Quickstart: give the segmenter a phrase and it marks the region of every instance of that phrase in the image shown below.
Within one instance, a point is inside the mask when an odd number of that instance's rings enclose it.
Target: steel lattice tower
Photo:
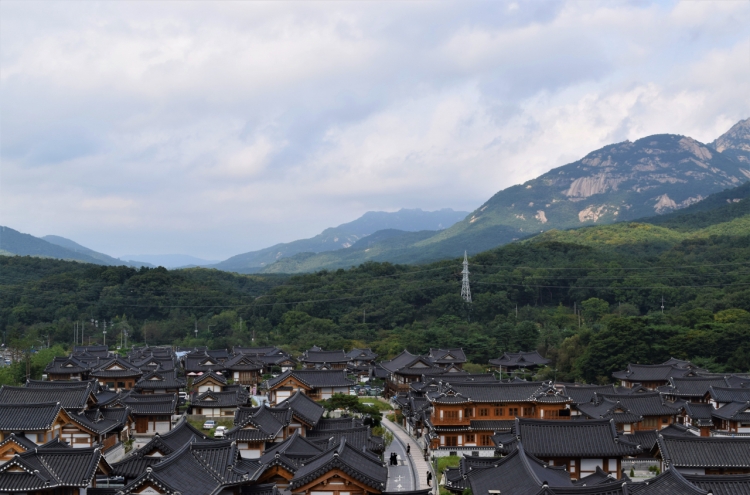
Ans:
[[[468,260],[466,250],[465,255],[463,263],[463,269],[462,273],[463,277],[462,283],[461,296],[466,303],[471,303],[471,293],[470,288],[469,277]]]

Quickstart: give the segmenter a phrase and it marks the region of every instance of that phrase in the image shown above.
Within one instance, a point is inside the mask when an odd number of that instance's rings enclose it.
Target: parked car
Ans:
[[[214,433],[214,438],[224,438],[225,434],[227,430],[227,427],[223,426],[217,426]]]
[[[216,422],[213,420],[208,420],[204,422],[203,427],[204,430],[209,430],[215,427],[216,427]]]
[[[179,400],[180,399],[184,401],[188,400],[188,396],[187,392],[182,391],[178,393]]]

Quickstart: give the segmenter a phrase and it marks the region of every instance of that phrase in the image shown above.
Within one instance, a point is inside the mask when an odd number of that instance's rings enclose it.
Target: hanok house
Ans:
[[[430,448],[435,456],[453,455],[463,453],[490,456],[494,454],[495,447],[492,437],[495,431],[508,430],[513,426],[512,420],[518,417],[530,418],[557,419],[569,418],[569,398],[560,395],[549,382],[523,382],[515,383],[493,382],[458,382],[441,384],[437,390],[428,392],[426,396],[432,406],[432,411],[427,423],[430,439]]]
[[[347,365],[348,374],[355,375],[360,382],[366,382],[373,377],[374,362],[378,355],[370,349],[360,349],[354,348],[346,354],[350,361]]]
[[[258,478],[258,483],[272,483],[280,490],[287,490],[290,482],[294,477],[296,472],[307,460],[312,459],[322,454],[326,449],[311,442],[296,432],[284,441],[271,446],[259,459],[262,471]]]
[[[110,475],[110,468],[99,447],[74,449],[58,442],[54,442],[27,452],[18,454],[0,467],[0,493],[21,493],[25,495],[75,495],[87,493],[88,489],[96,487],[96,475]]]
[[[256,361],[253,357],[242,354],[237,354],[224,362],[224,367],[229,377],[231,377],[235,384],[239,384],[250,387],[259,384],[262,380],[263,363]]]
[[[224,371],[223,361],[217,357],[210,355],[208,351],[190,353],[184,356],[184,362],[183,366],[186,373],[190,376],[191,373],[196,374],[205,373],[209,371]]]
[[[290,434],[299,429],[301,436],[306,436],[306,432],[311,429],[317,427],[325,412],[325,408],[300,391],[294,393],[291,397],[277,404],[277,409],[288,408],[292,411],[292,417],[288,427]]]
[[[698,376],[696,369],[691,363],[682,361],[671,360],[662,364],[654,365],[629,364],[626,370],[614,372],[611,376],[620,381],[622,387],[631,388],[637,385],[653,390],[669,384],[670,378],[680,378],[688,376]]]
[[[32,450],[38,447],[38,445],[21,434],[10,433],[0,443],[0,463],[4,463],[12,458],[17,454]]]
[[[74,356],[69,357],[55,357],[45,368],[44,372],[50,381],[63,380],[88,380],[92,368],[86,363]]]
[[[0,404],[0,440],[3,440],[12,433],[17,435],[22,435],[39,446],[57,437],[69,442],[74,447],[80,448],[93,446],[97,441],[99,434],[80,422],[72,419],[73,413],[67,413],[58,401],[48,403],[22,404]]]
[[[222,392],[227,385],[227,378],[220,373],[209,370],[202,374],[193,378],[192,390],[194,394],[204,393],[209,391],[216,392]]]
[[[196,441],[187,444],[164,460],[149,467],[137,478],[131,481],[124,487],[118,489],[117,493],[124,495],[178,495],[206,495],[210,494],[239,495],[242,486],[255,482],[260,467],[257,462],[242,459],[235,444],[230,441]]]
[[[186,385],[185,380],[177,376],[175,369],[170,371],[151,371],[146,374],[135,384],[134,388],[137,393],[146,394],[162,394],[166,393],[175,394],[182,390]]]
[[[92,346],[74,346],[72,355],[88,355],[104,359],[109,358],[113,355],[112,354],[106,345],[94,345]]]
[[[433,349],[431,348],[427,356],[434,364],[444,368],[450,366],[462,369],[463,364],[468,360],[462,348],[438,349]]]
[[[105,362],[91,371],[90,376],[97,379],[101,386],[114,390],[132,390],[137,382],[144,375],[142,371],[131,363],[120,357],[115,357]]]
[[[399,393],[404,393],[408,392],[412,383],[417,382],[421,380],[422,375],[434,373],[441,373],[444,371],[443,367],[435,365],[428,357],[414,355],[405,350],[389,361],[381,362],[380,367],[387,371],[385,393],[388,398]],[[457,368],[453,368],[457,372],[461,371]]]
[[[676,422],[677,416],[683,413],[684,405],[682,401],[674,403],[667,402],[659,392],[649,392],[640,394],[627,395],[615,394],[596,394],[594,402],[587,404],[580,404],[575,407],[586,417],[593,419],[613,419],[619,430],[628,433],[641,430],[652,430],[664,428]]]
[[[316,495],[358,495],[379,494],[385,491],[388,470],[379,457],[364,450],[360,450],[355,448],[342,439],[340,443],[334,446],[318,456],[308,461],[298,468],[294,476],[290,482],[288,490],[293,494]]]
[[[112,473],[116,476],[122,476],[127,483],[140,476],[150,467],[168,458],[172,454],[180,450],[186,445],[196,441],[207,442],[212,441],[205,433],[196,429],[183,417],[172,430],[162,435],[156,434],[147,443],[120,462],[112,463]]]
[[[263,363],[263,368],[262,373],[284,372],[295,369],[296,361],[286,352],[276,347],[234,347],[233,351],[235,355],[241,353],[251,357],[258,362]]]
[[[132,428],[136,434],[144,434],[165,433],[171,430],[172,424],[172,417],[175,413],[176,409],[177,397],[175,394],[136,394],[132,393],[118,402],[130,409],[131,416],[134,422]]]
[[[285,408],[274,408],[265,405],[258,407],[242,407],[237,409],[234,420],[234,427],[226,433],[226,437],[236,442],[242,458],[259,458],[266,451],[266,446],[275,443],[281,442],[293,434],[288,428],[292,417],[291,409]]]
[[[670,377],[668,386],[659,387],[659,391],[664,395],[667,400],[673,401],[682,400],[697,403],[708,403],[710,399],[709,391],[711,386],[722,387],[728,386],[725,377],[700,377],[690,377],[680,378]]]
[[[726,404],[719,408],[712,411],[712,417],[714,421],[715,429],[727,434],[750,434],[750,401],[744,401],[742,402],[734,402]]]
[[[594,473],[598,468],[618,479],[621,477],[621,465],[623,457],[634,456],[641,452],[641,448],[619,437],[612,420],[568,421],[535,420],[518,418],[515,427],[516,441],[522,444],[527,452],[546,462],[551,466],[565,466],[573,479],[579,479]]]
[[[527,370],[534,370],[547,364],[551,361],[543,357],[536,351],[529,352],[505,353],[498,359],[490,359],[489,363],[492,367],[497,369],[500,373],[509,375],[517,373],[519,371],[524,372]]]
[[[11,404],[26,404],[58,402],[66,409],[76,411],[95,407],[97,402],[94,392],[98,386],[93,380],[84,382],[74,381],[60,381],[54,382],[30,381],[24,387],[4,386],[0,389],[0,403]]]
[[[684,474],[709,475],[750,474],[750,437],[710,437],[659,435],[653,454],[662,462],[662,470],[672,468]]]
[[[211,418],[228,418],[233,417],[237,408],[247,404],[248,400],[248,394],[236,389],[231,391],[220,392],[208,391],[194,396],[191,401],[190,405],[191,413],[205,416]]]
[[[269,401],[274,404],[290,397],[297,391],[304,393],[314,400],[322,400],[331,398],[335,394],[348,394],[355,382],[347,377],[344,371],[336,370],[325,371],[321,370],[295,370],[285,372],[277,377],[268,380],[264,383],[264,387],[268,392]]]
[[[304,352],[298,359],[306,369],[331,369],[342,370],[346,368],[350,360],[348,356],[343,350],[327,351],[316,346]]]
[[[725,405],[735,402],[745,402],[750,401],[750,388],[739,388],[717,387],[712,386],[709,390],[709,394],[710,398],[709,403],[715,408],[719,408]]]

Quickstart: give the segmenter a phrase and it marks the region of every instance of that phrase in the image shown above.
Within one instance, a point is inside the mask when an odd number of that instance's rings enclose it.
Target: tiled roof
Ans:
[[[604,483],[610,483],[616,478],[611,474],[604,471],[597,465],[595,472],[587,476],[585,476],[573,482],[574,485],[579,486],[591,486],[600,485]]]
[[[690,373],[690,369],[668,364],[654,365],[629,364],[627,370],[618,371],[611,374],[614,378],[631,382],[647,382],[662,381],[666,382],[673,377],[682,377]]]
[[[210,378],[222,384],[227,384],[227,378],[222,374],[217,373],[212,370],[208,370],[199,376],[195,378],[193,382],[193,386],[196,386]]]
[[[497,432],[504,431],[508,431],[512,430],[515,424],[515,420],[470,420],[470,427],[472,430],[483,431],[493,431]]]
[[[96,345],[92,346],[74,346],[73,355],[87,354],[99,357],[106,358],[111,355],[106,345]]]
[[[595,393],[614,394],[615,390],[613,385],[603,385],[605,386],[591,385],[565,384],[563,394],[571,398],[574,404],[581,404],[591,402],[595,397]]]
[[[685,398],[701,398],[709,393],[709,388],[712,386],[723,387],[727,385],[725,377],[687,377],[683,378],[671,377],[669,380],[670,384],[661,391],[670,395]]]
[[[726,404],[719,408],[711,412],[713,416],[720,419],[732,421],[739,421],[745,423],[750,423],[750,401],[744,402],[734,402]]]
[[[684,478],[680,472],[674,469],[668,469],[659,475],[646,481],[627,483],[627,491],[622,493],[630,495],[707,495],[706,491],[694,485]]]
[[[597,398],[608,399],[615,402],[619,402],[623,406],[630,412],[639,416],[655,416],[676,415],[680,410],[684,403],[680,401],[673,403],[665,401],[662,395],[657,392],[628,395],[612,394],[597,394]]]
[[[683,475],[686,479],[694,485],[714,495],[750,495],[750,475]]]
[[[199,352],[197,353],[190,353],[184,357],[184,368],[186,372],[206,372],[210,370],[223,370],[224,368],[222,361],[215,357],[211,356],[205,352]]]
[[[712,420],[714,411],[715,411],[712,405],[703,403],[690,403],[688,402],[684,404],[685,411],[691,420],[697,422],[697,426],[712,426],[713,424]]]
[[[177,395],[173,393],[159,394],[130,394],[122,400],[123,404],[130,408],[132,415],[173,415],[176,407]]]
[[[413,361],[419,357],[404,350],[398,355],[393,358],[393,359],[379,363],[380,366],[389,372],[393,372],[397,371]]]
[[[94,392],[98,390],[99,384],[95,379],[83,380],[55,380],[51,381],[47,380],[34,380],[28,379],[25,384],[25,387],[30,388],[72,388],[76,389],[80,387],[84,384],[87,384]]]
[[[466,356],[462,348],[436,349],[431,348],[427,356],[431,360],[436,363],[441,364],[461,363],[465,363],[467,360]]]
[[[260,362],[255,358],[253,356],[241,354],[237,354],[224,362],[225,369],[232,371],[254,371],[261,370],[265,363]]]
[[[100,463],[106,463],[99,448],[73,448],[58,446],[34,449],[15,456],[0,467],[0,492],[20,492],[41,490],[66,489],[70,487],[85,488],[91,484]]]
[[[687,437],[683,436],[679,437],[661,434],[657,440],[660,454],[665,463],[678,467],[707,468],[750,468],[750,437]]]
[[[450,382],[442,385],[437,391],[428,393],[427,398],[434,403],[470,403],[489,402],[493,403],[514,402],[554,402],[565,403],[570,402],[569,398],[562,396],[548,382],[521,382],[515,383],[493,382]]]
[[[55,357],[45,368],[45,374],[77,374],[90,371],[91,366],[74,356],[68,357]]]
[[[362,419],[351,417],[348,418],[324,418],[319,421],[316,427],[317,430],[332,430],[352,428],[364,425]]]
[[[255,347],[248,347],[236,346],[232,349],[232,353],[236,355],[240,353],[253,356],[275,354],[284,354],[284,351],[275,346]]]
[[[590,457],[609,456],[614,457],[639,454],[641,450],[635,445],[622,441],[618,436],[613,422],[608,420],[571,421],[567,420],[538,420],[517,418],[515,432],[527,452],[539,457]]]
[[[543,357],[536,351],[529,351],[531,352],[505,353],[498,359],[490,359],[488,363],[495,366],[510,367],[529,367],[542,366],[548,364],[550,360]]]
[[[306,434],[308,439],[315,442],[323,440],[326,446],[328,441],[332,440],[337,444],[343,437],[347,443],[357,449],[366,448],[372,452],[377,453],[382,453],[385,447],[382,437],[372,435],[369,425],[344,429],[328,430],[309,430]]]
[[[72,411],[66,411],[70,417],[72,421],[97,434],[104,434],[113,431],[117,431],[121,430],[125,427],[128,420],[129,412],[129,408],[110,408],[112,409],[102,410],[96,409],[78,412]]]
[[[247,396],[241,394],[236,391],[226,392],[219,392],[207,391],[200,394],[191,401],[191,408],[200,407],[208,408],[213,407],[226,408],[230,407],[235,408],[247,403]]]
[[[290,377],[292,377],[304,384],[312,388],[329,387],[348,387],[352,386],[356,383],[347,377],[343,370],[333,370],[329,371],[317,370],[291,370],[283,373],[276,377],[266,381],[266,388],[270,389],[283,382]]]
[[[550,466],[527,452],[522,444],[518,449],[499,460],[491,467],[473,470],[468,475],[468,480],[472,493],[482,494],[493,493],[521,495],[536,495],[544,484],[550,487],[572,487],[569,474],[563,467]]]
[[[368,348],[362,349],[355,348],[345,354],[350,360],[361,361],[374,361],[378,355]]]
[[[24,436],[23,434],[9,433],[11,434],[6,435],[4,440],[0,442],[0,447],[8,443],[14,443],[19,446],[27,450],[37,448],[37,444]]]
[[[58,402],[65,408],[78,409],[82,409],[86,407],[89,399],[93,399],[93,388],[89,382],[80,382],[79,387],[67,386],[29,387],[17,387],[5,385],[0,390],[0,403],[9,404],[28,404]]]
[[[321,349],[317,350],[311,349],[304,352],[298,359],[300,362],[311,363],[347,363],[350,359],[343,350],[327,351]]]
[[[750,388],[738,388],[716,387],[711,386],[709,390],[709,393],[712,399],[718,403],[725,403],[745,401],[750,400]]]
[[[291,409],[278,410],[278,408],[272,408],[265,405],[257,408],[239,408],[235,413],[234,428],[230,429],[226,434],[227,438],[265,439],[269,440],[275,438],[290,421],[292,416]],[[257,434],[252,432],[257,430]]]
[[[348,444],[344,438],[340,443],[314,458],[309,460],[297,470],[289,486],[292,491],[297,488],[306,484],[334,469],[338,469],[367,486],[378,492],[384,490],[388,474],[388,470],[379,458],[373,454],[355,448]]]
[[[171,371],[152,371],[142,376],[135,385],[135,389],[140,390],[144,389],[148,390],[161,389],[177,389],[184,388],[186,384],[184,379],[177,376],[175,369]]]
[[[575,406],[583,415],[590,419],[613,419],[616,424],[631,423],[635,423],[641,421],[643,417],[628,410],[627,407],[619,402],[608,399],[602,399],[597,403],[592,402],[581,404]]]
[[[315,457],[319,455],[325,450],[308,439],[300,435],[299,431],[295,431],[291,436],[282,442],[274,445],[266,450],[259,461],[267,468],[280,464],[293,473],[307,460]]]
[[[6,432],[17,431],[45,431],[50,429],[54,421],[57,417],[62,407],[59,402],[52,402],[48,403],[20,404],[0,404],[0,431]]]
[[[104,379],[109,378],[134,377],[136,376],[140,377],[143,373],[139,368],[123,358],[118,356],[114,358],[103,362],[91,371],[91,376]]]
[[[287,403],[292,410],[294,416],[309,426],[313,427],[318,424],[325,411],[325,408],[300,391],[296,392],[290,397],[279,404],[280,407]]]

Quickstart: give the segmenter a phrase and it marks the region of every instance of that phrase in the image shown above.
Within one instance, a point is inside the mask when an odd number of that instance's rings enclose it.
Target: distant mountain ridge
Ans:
[[[370,260],[406,263],[421,263],[460,256],[465,249],[471,254],[483,251],[545,231],[639,219],[678,210],[699,202],[711,194],[737,186],[750,179],[750,118],[739,122],[708,146],[686,136],[667,134],[648,136],[633,142],[627,141],[603,147],[574,162],[554,169],[523,184],[510,187],[497,193],[473,213],[451,227],[421,239],[390,237],[361,250],[351,252],[337,251],[296,259],[283,259],[265,268],[264,272],[282,273],[348,267]]]
[[[171,254],[155,255],[151,254],[133,255],[122,255],[122,258],[138,262],[142,262],[151,266],[161,266],[170,269],[186,267],[199,267],[212,265],[219,262],[216,260],[208,260],[184,254]]]
[[[17,231],[8,227],[0,226],[0,255],[13,256],[28,256],[52,258],[77,261],[102,265],[118,266],[122,265],[138,267],[143,266],[152,266],[144,263],[135,263],[121,260],[92,250],[63,237],[51,235],[40,238]]]
[[[396,212],[367,212],[356,220],[326,229],[320,234],[314,237],[276,245],[263,249],[234,256],[211,267],[222,270],[249,273],[259,272],[280,259],[305,253],[304,258],[308,258],[312,254],[320,253],[350,248],[365,238],[377,232],[386,230],[399,231],[399,235],[409,232],[428,231],[437,231],[448,227],[465,218],[468,212],[457,211],[448,208],[436,211],[424,211],[420,209],[402,209]],[[391,232],[387,237],[393,237],[395,233]]]

